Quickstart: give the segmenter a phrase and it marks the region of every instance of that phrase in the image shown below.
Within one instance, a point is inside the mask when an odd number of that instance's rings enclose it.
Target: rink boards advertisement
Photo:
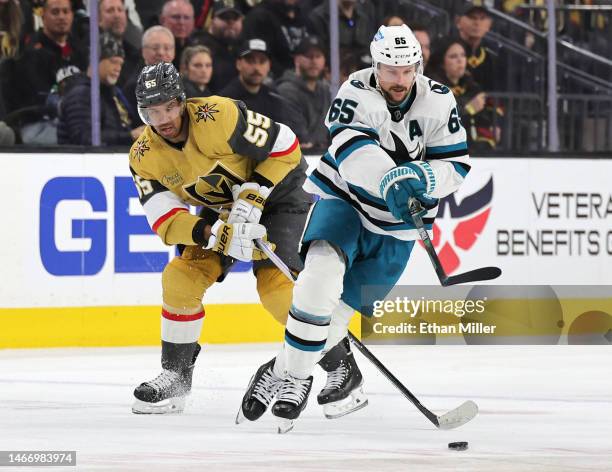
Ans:
[[[4,182],[0,191],[5,211],[5,224],[2,232],[3,262],[0,308],[4,328],[0,334],[0,347],[64,346],[68,345],[146,345],[159,343],[159,308],[161,301],[161,271],[177,250],[166,246],[149,229],[123,154],[1,154],[0,161]],[[612,285],[612,160],[577,158],[536,159],[480,158],[472,160],[472,169],[460,190],[442,201],[431,238],[448,275],[483,266],[498,265],[504,273],[494,284],[509,285]],[[281,340],[282,328],[259,306],[255,283],[248,264],[241,264],[223,282],[212,287],[205,296],[206,320],[203,339],[208,342],[252,342]],[[424,249],[417,244],[399,285],[434,285],[438,280]],[[308,157],[311,168],[318,157]]]

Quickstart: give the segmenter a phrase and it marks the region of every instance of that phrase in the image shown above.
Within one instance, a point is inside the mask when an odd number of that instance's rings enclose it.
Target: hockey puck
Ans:
[[[459,451],[463,451],[468,449],[468,442],[452,442],[448,444],[448,448],[454,450]]]

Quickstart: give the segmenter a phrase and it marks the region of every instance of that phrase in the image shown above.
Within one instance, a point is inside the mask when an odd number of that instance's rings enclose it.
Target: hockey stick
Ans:
[[[473,419],[478,414],[478,406],[472,401],[467,401],[456,408],[440,416],[435,414],[424,406],[421,403],[416,396],[409,391],[376,357],[366,346],[349,331],[347,329],[349,339],[353,344],[408,400],[416,406],[419,411],[439,429],[449,430],[459,427]],[[296,278],[286,265],[272,250],[265,241],[256,238],[255,243],[287,278],[295,282]]]
[[[424,245],[426,251],[442,286],[447,286],[478,281],[491,280],[500,276],[502,272],[500,268],[496,267],[485,267],[473,270],[452,276],[448,276],[445,272],[429,236],[424,226],[421,216],[423,209],[418,200],[412,198],[409,203],[409,207],[415,226]]]

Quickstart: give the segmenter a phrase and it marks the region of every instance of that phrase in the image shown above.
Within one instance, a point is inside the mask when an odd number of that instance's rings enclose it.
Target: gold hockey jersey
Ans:
[[[230,207],[233,201],[231,187],[248,181],[271,187],[281,182],[301,161],[301,151],[295,134],[285,125],[276,123],[266,116],[248,110],[242,102],[219,96],[210,97],[187,99],[184,119],[188,119],[188,137],[184,143],[176,144],[167,142],[148,125],[130,150],[130,167],[139,196],[149,223],[166,244],[204,244],[204,220],[189,213],[189,205],[216,207]]]

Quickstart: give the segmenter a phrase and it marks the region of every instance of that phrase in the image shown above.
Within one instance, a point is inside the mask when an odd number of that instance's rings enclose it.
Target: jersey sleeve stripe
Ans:
[[[461,175],[461,177],[465,178],[469,171],[470,171],[471,167],[470,165],[464,163],[452,161],[453,162],[451,162],[455,169],[457,173]]]
[[[430,153],[429,149],[427,149],[425,155],[425,159],[444,159],[456,157],[467,156],[468,152],[467,149],[462,149],[441,153],[433,153],[435,154]]]
[[[297,136],[291,146],[287,149],[282,151],[274,152],[270,153],[268,157],[272,158],[285,156],[290,154],[296,149],[299,144],[299,143]]]
[[[181,211],[189,211],[185,208],[174,208],[169,211],[157,219],[153,225],[152,226],[153,231],[157,232],[157,229],[169,218]]]
[[[437,146],[433,146],[427,147],[427,154],[438,154],[461,150],[467,152],[468,150],[467,143],[465,141],[450,145]]]
[[[339,165],[348,157],[355,151],[360,148],[368,145],[372,145],[377,146],[377,143],[373,140],[363,135],[355,136],[339,146],[335,154],[335,158],[338,165]]]
[[[357,131],[366,135],[373,139],[379,141],[379,135],[375,130],[371,128],[354,126],[338,125],[333,125],[330,129],[330,135],[332,139],[342,132],[348,130]]]

